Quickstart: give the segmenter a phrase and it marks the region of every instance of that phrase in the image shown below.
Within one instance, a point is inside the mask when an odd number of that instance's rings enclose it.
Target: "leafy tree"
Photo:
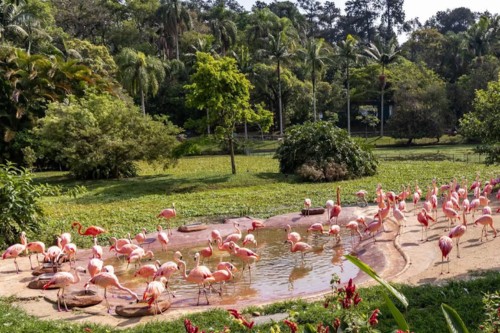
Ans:
[[[416,63],[423,62],[431,69],[436,72],[440,72],[445,51],[444,45],[446,41],[446,37],[435,29],[431,28],[425,28],[414,31],[407,42],[403,45],[402,52],[406,58]]]
[[[379,11],[374,0],[348,0],[345,4],[345,10],[346,14],[341,21],[340,25],[346,36],[350,34],[360,37],[365,43],[369,43],[373,41],[375,30],[374,24],[379,16]]]
[[[398,63],[393,65],[391,69],[393,85],[393,96],[395,107],[393,114],[388,121],[388,126],[394,138],[407,138],[409,145],[415,139],[427,137],[432,137],[439,138],[444,133],[444,129],[452,127],[454,123],[454,118],[449,109],[446,91],[445,82],[438,77],[435,73],[428,69],[423,65],[417,65],[406,60],[402,60]]]
[[[0,44],[3,44],[7,35],[12,34],[10,35],[16,36],[27,37],[28,35],[24,28],[22,27],[21,23],[28,14],[23,11],[23,7],[24,1],[18,4],[7,2],[0,2]]]
[[[479,147],[478,152],[487,153],[487,163],[494,164],[500,164],[500,86],[500,77],[498,80],[489,82],[487,88],[483,90],[477,90],[474,102],[474,112],[467,113],[460,120],[460,133],[470,139],[475,139],[480,141],[485,146]]]
[[[368,136],[368,126],[374,128],[379,122],[379,120],[377,116],[377,109],[375,106],[369,105],[360,105],[359,108],[359,115],[355,118],[365,125],[365,138],[369,137]]]
[[[445,11],[439,11],[427,21],[424,26],[437,29],[440,33],[445,34],[450,31],[454,33],[458,33],[463,32],[468,30],[471,25],[475,23],[475,15],[469,8],[461,7],[452,9],[448,9]]]
[[[236,43],[237,39],[237,27],[235,23],[232,19],[232,12],[225,9],[224,4],[220,4],[222,5],[214,6],[208,15],[207,18],[209,22],[210,29],[215,39],[215,42],[218,46],[223,57],[225,56],[227,51],[230,47]]]
[[[385,135],[383,129],[384,121],[384,95],[385,87],[387,82],[385,73],[385,69],[388,65],[396,60],[399,52],[396,48],[397,48],[395,40],[392,40],[386,47],[382,46],[371,43],[369,47],[365,51],[370,58],[377,63],[378,63],[381,68],[381,73],[379,76],[380,87],[381,93],[380,92],[381,100],[381,122],[380,120],[381,128],[381,136]]]
[[[51,103],[48,108],[46,117],[40,120],[36,132],[43,145],[42,155],[52,158],[68,169],[76,178],[85,179],[114,178],[136,176],[134,162],[141,160],[152,162],[160,160],[166,168],[175,161],[172,152],[176,144],[175,136],[180,130],[165,119],[153,120],[148,116],[142,116],[138,108],[129,103],[107,94],[97,94],[90,92],[80,99],[70,95],[68,101]]]
[[[157,15],[162,23],[164,32],[172,36],[174,41],[176,53],[176,59],[179,60],[180,58],[179,39],[180,37],[180,32],[184,29],[191,29],[192,26],[191,17],[186,7],[178,0],[161,0],[160,5],[157,11]],[[164,46],[163,48],[164,54],[166,54],[165,50]],[[165,45],[162,42],[161,45]],[[164,38],[166,36],[161,36]]]
[[[38,200],[43,192],[38,187],[33,184],[32,175],[28,170],[18,168],[12,163],[6,164],[0,164],[0,184],[3,184],[0,188],[0,236],[0,248],[4,248],[15,243],[19,243],[19,234],[23,231],[29,233],[35,233],[39,228],[43,212]]]
[[[139,94],[141,101],[141,108],[144,115],[146,114],[145,103],[145,97],[149,90],[154,97],[158,91],[160,84],[165,77],[165,70],[161,60],[144,54],[129,48],[125,48],[117,57],[117,63],[120,69],[119,79],[127,90],[133,95]]]
[[[405,21],[405,13],[403,7],[404,0],[377,0],[376,6],[382,11],[381,17],[380,34],[383,38],[387,45],[391,39],[395,39],[396,35],[394,31],[394,27],[400,28],[404,25]]]
[[[308,122],[288,128],[282,144],[277,150],[275,157],[279,159],[280,171],[284,173],[295,173],[300,170],[301,174],[311,180],[307,175],[315,175],[316,180],[332,180],[349,179],[376,174],[377,163],[371,151],[355,143],[348,135],[346,131],[334,126],[331,122],[320,121],[316,122]]]
[[[209,54],[199,52],[197,55],[197,62],[195,66],[195,71],[191,78],[191,84],[184,86],[188,90],[187,99],[188,105],[200,110],[209,110],[210,118],[216,125],[216,135],[223,139],[229,146],[232,173],[236,175],[236,167],[234,157],[234,132],[237,124],[256,116],[249,103],[251,85],[245,75],[239,72],[237,68],[235,59],[226,57],[220,59],[216,59]]]
[[[305,16],[308,23],[308,30],[307,37],[314,37],[317,35],[319,27],[318,28],[319,22],[319,17],[324,13],[323,8],[320,1],[310,0],[298,0],[299,5],[305,12]]]

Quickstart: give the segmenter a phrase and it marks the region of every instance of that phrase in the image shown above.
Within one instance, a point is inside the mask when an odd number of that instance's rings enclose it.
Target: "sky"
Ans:
[[[429,18],[434,15],[439,11],[445,11],[448,9],[452,9],[460,7],[465,7],[470,9],[474,12],[483,12],[487,10],[493,14],[500,14],[500,0],[404,0],[404,8],[407,20],[418,17],[422,25]],[[236,0],[249,11],[256,0]],[[343,12],[345,1],[347,0],[329,0],[334,2],[338,8],[340,8]],[[271,3],[273,0],[261,0],[267,3]]]

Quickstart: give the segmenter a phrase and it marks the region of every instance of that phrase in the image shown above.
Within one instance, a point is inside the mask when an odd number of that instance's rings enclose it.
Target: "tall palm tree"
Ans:
[[[215,38],[215,42],[220,48],[222,56],[226,56],[226,52],[230,47],[236,43],[237,37],[237,28],[236,24],[230,17],[230,11],[226,10],[222,4],[218,6],[214,7],[208,17],[209,21],[209,25],[212,33]]]
[[[345,73],[347,89],[346,91],[347,103],[347,120],[348,134],[351,134],[350,106],[350,69],[351,65],[356,63],[361,56],[360,51],[358,45],[358,40],[351,35],[349,33],[345,39],[337,44],[338,52],[338,56],[341,60],[343,67],[345,67]]]
[[[317,120],[316,111],[316,87],[317,73],[321,71],[327,61],[329,60],[328,55],[328,50],[324,46],[324,39],[316,39],[312,37],[307,40],[305,47],[297,52],[303,57],[305,64],[311,72],[312,91],[313,113],[313,118],[315,122]]]
[[[120,70],[119,76],[120,80],[126,89],[133,95],[139,94],[141,99],[141,108],[144,115],[146,114],[145,105],[145,97],[150,89],[153,96],[157,93],[161,82],[165,79],[165,69],[163,63],[159,59],[149,56],[130,48],[124,48],[117,57],[117,64]]]
[[[383,128],[384,120],[384,96],[386,81],[385,69],[388,65],[396,60],[400,50],[397,49],[396,41],[393,39],[389,41],[388,46],[378,46],[374,43],[370,43],[370,46],[365,49],[365,52],[370,58],[381,66],[381,73],[379,78],[381,89],[381,134],[379,135],[383,136],[384,134]]]
[[[271,59],[275,59],[277,65],[278,87],[278,107],[279,117],[280,135],[283,135],[283,124],[284,122],[282,106],[281,79],[281,65],[283,61],[292,55],[289,51],[291,46],[291,43],[288,36],[285,28],[275,34],[270,34],[267,39],[267,48],[258,51]]]
[[[171,35],[174,41],[176,52],[176,58],[178,61],[180,57],[179,46],[179,36],[183,29],[191,29],[192,23],[190,14],[186,7],[178,0],[161,0],[160,5],[157,11],[157,15],[160,20],[160,31]],[[165,36],[160,36],[162,44],[164,44]]]
[[[3,43],[7,34],[11,34],[14,36],[27,37],[27,32],[25,31],[20,23],[25,19],[28,14],[23,11],[24,2],[20,2],[19,4],[14,4],[16,3],[6,1],[4,2],[0,1],[0,44],[4,44]]]

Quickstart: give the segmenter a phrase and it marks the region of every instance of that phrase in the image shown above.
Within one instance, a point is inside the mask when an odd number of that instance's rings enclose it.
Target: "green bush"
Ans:
[[[295,173],[305,179],[312,181],[331,181],[356,178],[376,174],[377,161],[369,149],[356,143],[345,131],[328,122],[306,122],[305,124],[293,126],[287,130],[282,144],[277,150],[275,157],[279,159],[280,171],[284,173]]]
[[[4,248],[8,245],[19,243],[19,235],[23,230],[29,234],[38,231],[39,227],[39,220],[42,215],[42,211],[37,201],[41,194],[40,189],[33,184],[31,173],[24,169],[20,169],[16,167],[11,163],[0,164],[0,248]]]
[[[161,160],[165,167],[175,162],[173,151],[177,143],[176,136],[180,130],[164,118],[152,119],[148,116],[143,116],[138,108],[122,100],[107,94],[100,94],[88,93],[82,98],[70,97],[68,101],[51,103],[47,109],[46,116],[40,121],[37,132],[42,142],[42,155],[59,163],[79,179],[92,179],[130,177],[136,175],[135,161],[144,160],[151,162]]]

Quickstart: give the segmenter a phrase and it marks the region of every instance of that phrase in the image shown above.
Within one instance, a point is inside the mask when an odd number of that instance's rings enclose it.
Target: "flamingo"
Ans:
[[[236,230],[236,232],[229,235],[225,238],[224,243],[228,243],[232,241],[235,242],[239,241],[242,237],[242,234],[240,229],[238,228],[239,224],[238,222],[233,222],[233,225]]]
[[[397,235],[400,235],[400,231],[402,226],[405,227],[406,225],[406,218],[404,214],[398,208],[396,203],[394,203],[393,206],[393,215],[397,222],[398,226],[398,230]]]
[[[452,239],[445,235],[439,238],[438,245],[441,251],[442,255],[442,266],[441,274],[443,274],[443,271],[444,259],[447,258],[448,264],[448,273],[450,272],[449,267],[449,253],[451,252],[453,245]]]
[[[199,263],[200,258],[199,253],[195,253],[196,266],[188,272],[189,274],[186,273],[186,263],[180,259],[179,264],[179,268],[183,267],[182,276],[187,282],[197,284],[199,289],[198,294],[197,306],[199,304],[199,299],[202,291],[204,292],[208,306],[209,302],[207,292],[205,288],[205,279],[206,279],[212,276],[212,274],[209,269],[205,266],[200,266]]]
[[[17,243],[8,247],[6,251],[3,253],[2,258],[3,260],[9,258],[14,258],[14,262],[16,267],[16,271],[18,275],[19,273],[19,267],[17,261],[17,257],[22,253],[26,251],[27,251],[27,241],[26,234],[23,230],[23,232],[21,232],[20,238],[21,244]]]
[[[500,200],[500,189],[499,189],[496,195],[496,198],[499,202]],[[498,208],[496,212],[498,212],[496,213],[500,212],[500,208]]]
[[[332,200],[327,200],[325,204],[325,206],[327,213],[327,221],[329,222],[331,218],[331,212],[333,208],[334,204],[334,201]]]
[[[253,234],[247,234],[244,239],[242,244],[245,245],[249,243],[253,243],[256,248],[257,246],[257,241],[254,236]]]
[[[162,293],[165,292],[166,288],[165,284],[167,279],[161,276],[160,281],[153,281],[149,282],[143,294],[143,301],[147,301],[149,309],[153,302],[155,305],[154,314],[155,316],[158,312],[162,313],[162,309],[159,307],[158,300]]]
[[[101,259],[103,254],[103,251],[102,246],[98,245],[97,238],[94,238],[94,245],[92,248],[92,254],[93,254],[92,258],[96,258]]]
[[[139,248],[139,246],[135,244],[130,244],[130,243],[128,244],[124,244],[124,245],[120,247],[120,246],[115,247],[115,250],[118,256],[118,254],[124,255],[128,257],[135,249]]]
[[[131,290],[121,285],[119,281],[117,276],[113,273],[107,272],[101,272],[96,275],[89,280],[84,286],[87,289],[90,284],[96,285],[104,289],[104,296],[106,303],[108,313],[110,313],[110,306],[107,297],[107,288],[113,287],[126,292],[136,299],[138,303],[139,299],[138,295]]]
[[[490,206],[484,206],[482,211],[483,215],[492,215],[492,210]]]
[[[488,181],[485,182],[485,187],[483,189],[483,194],[485,197],[489,197],[493,190],[493,185]]]
[[[291,241],[294,243],[298,242],[302,239],[301,238],[300,234],[296,232],[293,232],[292,233],[290,224],[287,224],[287,228],[284,230],[287,231],[287,240]]]
[[[152,278],[154,281],[154,278],[158,270],[158,269],[161,265],[159,260],[156,260],[154,264],[149,264],[141,266],[134,274],[134,277],[138,277],[138,276],[146,279],[146,283],[150,282],[149,281],[149,278]]]
[[[218,283],[220,284],[220,288],[219,295],[223,294],[222,293],[222,287],[225,282],[231,280],[233,277],[233,271],[237,271],[236,267],[232,264],[228,262],[222,262],[217,265],[217,270],[213,272],[212,271],[212,276],[205,279],[203,283],[215,284],[213,283]]]
[[[103,262],[101,259],[97,258],[92,258],[91,260],[90,258],[88,265],[87,264],[87,269],[91,278],[93,277],[102,271],[103,266]]]
[[[417,216],[417,221],[421,224],[422,228],[422,237],[421,241],[424,241],[424,229],[425,227],[426,235],[426,241],[427,239],[427,232],[429,225],[429,220],[435,222],[434,218],[430,215],[428,213],[425,209],[422,209],[420,213]]]
[[[233,254],[243,261],[243,267],[242,272],[244,272],[246,264],[248,267],[250,276],[251,278],[251,263],[252,263],[259,259],[259,255],[257,254],[253,251],[247,248],[243,248],[238,246],[238,245],[233,242],[230,242],[229,248],[231,249],[232,253]]]
[[[64,254],[66,254],[71,266],[71,261],[73,260],[76,266],[76,258],[77,248],[76,244],[72,243],[69,243],[65,245],[62,250],[56,258],[55,262],[59,262],[59,258]]]
[[[45,245],[43,242],[39,241],[34,241],[36,242],[31,242],[27,243],[26,247],[29,252],[29,257],[30,265],[32,270],[34,269],[32,265],[31,257],[32,253],[36,253],[37,257],[37,261],[39,265],[39,261],[38,254],[40,253],[45,256]]]
[[[140,246],[132,251],[128,257],[127,262],[128,260],[127,266],[127,270],[130,263],[134,262],[134,263],[138,262],[140,267],[141,265],[141,260],[144,258],[150,258],[150,259],[154,257],[154,253],[150,250],[146,252]]]
[[[137,234],[136,235],[134,238],[136,241],[138,245],[142,246],[146,239],[146,235],[147,231],[145,228],[142,228],[142,231]]]
[[[67,233],[63,233],[59,236],[61,239],[61,246],[63,249],[65,245],[71,243],[72,237],[70,233],[66,232]]]
[[[472,216],[474,219],[475,215],[475,211],[478,209],[479,209],[480,204],[480,200],[478,198],[474,198],[470,203],[469,207],[469,211],[472,211]]]
[[[225,251],[230,253],[231,251],[230,246],[229,248],[230,243],[229,242],[225,242],[223,243],[221,239],[217,240],[218,250],[221,251]]]
[[[169,239],[167,233],[163,232],[161,225],[158,225],[157,228],[158,233],[157,234],[157,238],[161,245],[162,251],[166,251],[167,245],[169,241]]]
[[[165,277],[167,280],[166,284],[166,289],[175,299],[175,295],[169,290],[168,283],[171,276],[178,271],[179,271],[179,264],[182,259],[182,254],[178,251],[177,250],[174,254],[173,261],[170,261],[166,262],[159,267],[153,278],[154,281],[157,277]]]
[[[338,225],[331,225],[329,230],[328,233],[330,235],[336,237],[337,243],[340,242],[341,238],[340,237],[340,226]]]
[[[460,239],[465,233],[467,229],[467,223],[466,219],[465,212],[463,212],[463,223],[460,225],[455,226],[454,228],[449,231],[448,237],[452,238],[456,238],[457,252],[457,258],[460,258],[459,249],[459,245]]]
[[[176,217],[175,203],[172,203],[172,208],[163,209],[157,216],[157,218],[165,218],[167,225],[167,230],[170,235],[172,235],[172,230],[170,227],[169,219]]]
[[[109,249],[109,251],[116,250],[117,247],[120,248],[127,244],[131,244],[131,242],[129,238],[122,238],[118,239],[115,237],[110,237],[110,240],[112,244]],[[115,254],[118,255],[118,252]]]
[[[307,230],[307,232],[319,232],[321,234],[328,234],[328,232],[324,230],[322,223],[313,223]]]
[[[306,211],[307,214],[305,215],[309,215],[309,211],[312,203],[311,204],[311,199],[309,198],[305,198],[304,200],[304,204]]]
[[[45,290],[52,286],[59,287],[57,294],[57,301],[58,311],[60,312],[62,311],[60,303],[62,299],[66,311],[69,311],[65,299],[65,288],[71,285],[71,284],[75,284],[81,281],[81,277],[79,276],[79,272],[85,273],[85,269],[82,267],[77,267],[73,269],[75,270],[75,275],[68,272],[58,272],[54,274],[50,281],[43,285],[43,289]]]
[[[295,242],[295,243],[289,240],[288,240],[284,242],[287,243],[288,241],[291,245],[290,251],[293,253],[297,252],[301,252],[302,257],[302,261],[304,261],[304,257],[305,253],[312,251],[312,246],[304,242]]]
[[[265,226],[264,222],[255,220],[251,222],[252,228],[248,229],[247,232],[248,233],[252,231],[258,231],[259,228],[264,228]]]
[[[358,204],[361,200],[362,206],[362,207],[366,207],[368,204],[366,197],[368,194],[368,192],[366,190],[362,189],[356,192],[356,196],[358,199]]]
[[[213,250],[211,241],[209,238],[208,242],[208,246],[207,247],[203,249],[199,252],[201,257],[203,258],[202,261],[207,258],[210,258],[213,254]]]
[[[111,274],[114,274],[115,271],[114,266],[110,265],[105,265],[102,269],[101,273],[102,272],[109,273]]]
[[[342,209],[341,205],[340,194],[340,186],[338,186],[336,192],[336,203],[333,207],[331,214],[332,214],[332,217],[335,217],[335,223],[338,224],[338,217],[340,214]]]
[[[377,215],[378,218],[373,219],[365,228],[365,232],[368,232],[369,234],[373,234],[373,238],[375,243],[376,241],[375,235],[383,225],[383,221],[380,210],[379,211]]]
[[[90,236],[96,238],[99,234],[108,232],[106,230],[100,227],[96,226],[90,226],[83,232],[81,231],[82,227],[81,223],[77,221],[76,221],[71,224],[72,228],[76,227],[74,226],[78,226],[78,227],[77,231],[79,235]]]
[[[61,238],[57,236],[57,245],[51,246],[49,247],[45,253],[44,261],[47,262],[51,262],[54,270],[56,269],[55,267],[57,259],[60,255],[62,251],[61,244]]]
[[[347,223],[345,227],[350,230],[351,234],[351,239],[354,235],[354,233],[357,233],[359,235],[359,239],[361,242],[362,236],[362,235],[360,231],[359,230],[359,225],[357,221],[351,221]]]
[[[219,230],[212,230],[211,233],[211,240],[217,242],[218,240],[222,241],[222,237]]]
[[[454,223],[453,219],[460,219],[458,212],[451,208],[445,207],[444,206],[443,211],[445,215],[449,220],[448,231],[451,227],[451,224]]]
[[[494,233],[494,237],[498,236],[497,235],[497,232],[493,225],[493,219],[491,215],[485,215],[481,216],[474,221],[475,226],[476,225],[481,225],[483,226],[481,234],[481,243],[484,235],[488,240],[487,235],[487,226],[490,226]]]

